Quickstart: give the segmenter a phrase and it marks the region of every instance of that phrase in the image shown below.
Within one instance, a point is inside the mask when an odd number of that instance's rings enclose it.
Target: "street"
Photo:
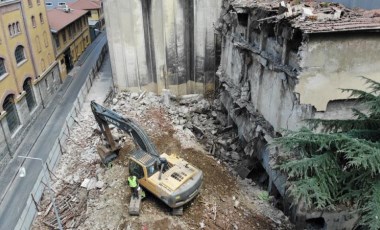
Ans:
[[[38,176],[41,172],[41,162],[17,158],[18,155],[40,158],[45,162],[62,129],[65,124],[65,119],[70,111],[77,97],[80,90],[87,79],[89,73],[96,62],[100,52],[107,41],[105,33],[101,33],[91,46],[90,45],[82,55],[87,59],[80,59],[80,67],[76,68],[75,76],[69,76],[63,84],[53,100],[40,114],[14,155],[11,161],[0,178],[0,193],[1,197],[0,204],[0,229],[14,229],[30,195],[32,189]],[[18,171],[21,166],[26,168],[27,175],[23,178],[17,177]],[[107,77],[111,78],[110,73]]]

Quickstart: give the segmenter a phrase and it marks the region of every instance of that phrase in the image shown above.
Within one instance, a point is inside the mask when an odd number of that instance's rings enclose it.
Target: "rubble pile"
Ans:
[[[128,210],[130,191],[127,185],[128,167],[128,154],[136,147],[129,136],[114,127],[110,127],[116,141],[123,147],[117,159],[107,166],[102,164],[96,152],[96,146],[104,142],[100,135],[89,105],[84,105],[76,125],[71,131],[62,157],[52,179],[61,217],[65,217],[64,228],[88,229],[223,229],[291,229],[289,223],[280,211],[274,208],[268,201],[259,197],[264,192],[250,180],[241,180],[236,177],[233,169],[242,158],[238,139],[233,127],[225,116],[218,102],[207,99],[200,95],[188,95],[181,97],[174,97],[168,93],[161,97],[151,93],[141,93],[121,92],[108,102],[107,107],[128,118],[136,120],[144,129],[161,153],[176,154],[200,168],[205,174],[202,190],[195,200],[186,205],[182,217],[170,216],[171,210],[149,194],[143,201],[140,217],[129,217]],[[49,209],[50,199],[45,195],[40,203],[40,211],[33,229],[48,229],[55,225],[53,209]],[[63,210],[68,206],[71,213]]]

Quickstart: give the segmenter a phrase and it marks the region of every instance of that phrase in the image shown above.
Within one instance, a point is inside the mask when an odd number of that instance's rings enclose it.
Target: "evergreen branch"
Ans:
[[[368,200],[368,201],[362,209],[363,214],[361,220],[361,224],[365,225],[366,226],[370,229],[372,230],[376,230],[380,229],[380,182],[376,182],[378,183],[374,184],[371,190],[372,193]]]
[[[342,92],[348,92],[350,93],[349,98],[354,98],[359,100],[363,100],[365,102],[376,100],[376,96],[373,94],[369,92],[367,92],[363,90],[353,89],[347,88],[345,89],[341,89]]]
[[[358,129],[354,129],[356,130],[351,130],[346,133],[349,137],[355,138],[368,140],[369,141],[376,142],[380,140],[380,130],[370,130]]]
[[[344,153],[350,167],[354,167],[358,168],[359,167],[365,170],[370,170],[371,174],[376,174],[380,173],[380,149],[374,146],[369,142],[364,140],[356,139],[351,139],[351,141],[346,143],[346,144],[339,152]]]
[[[358,119],[340,120],[336,119],[334,120],[314,119],[305,120],[311,127],[314,130],[321,126],[323,127],[322,131],[327,133],[336,132],[347,132],[353,129],[364,129],[375,130],[380,129],[380,119],[373,119],[367,118],[369,119],[362,119],[364,120]]]
[[[369,78],[362,76],[359,77],[363,79],[364,79],[366,84],[368,84],[370,89],[372,89],[371,93],[374,94],[378,94],[376,93],[380,92],[380,82],[377,82]]]
[[[369,118],[366,114],[354,108],[352,109],[353,113],[354,117],[355,117],[360,120],[365,120]]]

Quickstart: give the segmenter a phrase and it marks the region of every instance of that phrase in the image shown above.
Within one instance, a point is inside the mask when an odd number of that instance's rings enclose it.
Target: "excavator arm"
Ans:
[[[106,138],[110,146],[112,152],[118,149],[112,136],[109,126],[109,124],[112,124],[118,128],[124,131],[132,137],[137,145],[145,152],[155,157],[159,158],[159,155],[154,144],[150,140],[148,136],[142,128],[135,122],[129,118],[125,118],[114,112],[98,104],[94,101],[91,101],[91,108],[93,113],[102,133]]]

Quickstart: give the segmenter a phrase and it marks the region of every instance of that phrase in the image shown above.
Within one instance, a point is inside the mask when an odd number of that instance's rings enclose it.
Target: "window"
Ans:
[[[36,36],[36,41],[37,51],[40,52],[41,52],[41,46],[39,36]]]
[[[35,18],[34,16],[31,16],[32,26],[35,27],[36,27],[36,23]]]
[[[20,45],[16,47],[15,53],[16,63],[18,64],[24,60],[25,60],[24,47]]]
[[[154,174],[158,171],[159,171],[159,167],[158,167],[157,163],[153,163],[153,164],[147,167],[147,169],[148,177],[152,176]]]
[[[44,31],[43,34],[44,41],[45,47],[48,47],[48,39],[46,31]]]
[[[32,0],[28,0],[28,3],[29,7],[32,7]]]
[[[48,6],[52,6],[53,5],[52,2],[45,2],[45,5]]]
[[[58,48],[60,47],[60,43],[59,38],[56,34],[54,35],[53,35],[56,45],[57,49]]]
[[[12,38],[13,34],[14,36],[13,32],[12,25],[8,25],[9,34]]]
[[[129,168],[130,166],[130,174],[136,175],[137,178],[140,179],[144,177],[144,172],[142,166],[141,166],[137,163],[133,161],[130,161]]]
[[[20,25],[19,22],[16,22],[16,29],[18,33],[21,33]]]
[[[24,82],[23,86],[23,90],[26,92],[26,98],[27,106],[28,106],[30,113],[36,105],[36,102],[32,86],[31,79],[29,78]]]
[[[66,43],[66,30],[63,30],[62,35],[63,42]]]
[[[17,33],[16,23],[12,23],[12,31],[15,36]]]
[[[50,53],[48,53],[48,60],[49,66],[53,61],[52,57]]]
[[[8,95],[5,99],[3,105],[3,109],[7,112],[6,119],[8,126],[10,132],[13,133],[15,133],[14,132],[20,124],[19,118],[17,112],[17,111],[14,100],[14,95],[12,94],[13,95]]]
[[[39,6],[40,4],[40,0],[38,0],[36,1]]]
[[[45,71],[46,69],[46,67],[44,59],[41,59],[41,67],[42,71]]]
[[[64,2],[59,2],[58,5],[61,6],[65,6],[67,4]]]
[[[0,58],[0,76],[4,75],[6,72],[6,70],[4,60],[3,58]]]
[[[69,38],[72,38],[72,32],[71,25],[68,29],[68,34]]]
[[[43,24],[44,22],[43,14],[41,12],[39,15],[40,19],[40,23]]]

